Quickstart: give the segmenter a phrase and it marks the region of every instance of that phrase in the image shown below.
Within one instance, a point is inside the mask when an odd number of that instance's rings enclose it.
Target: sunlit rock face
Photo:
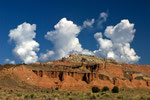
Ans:
[[[93,56],[80,55],[76,54],[72,54],[67,58],[63,58],[59,60],[55,61],[50,61],[43,63],[37,63],[26,65],[27,64],[13,65],[14,64],[1,66],[0,80],[1,79],[5,78],[5,76],[9,76],[12,82],[12,80],[18,82],[19,79],[19,85],[26,85],[26,87],[30,88],[34,88],[34,86],[41,88],[56,88],[64,90],[79,90],[86,91],[90,89],[91,87],[96,86],[100,88],[101,90],[104,86],[108,86],[109,88],[113,88],[113,86],[117,86],[121,88],[150,88],[150,66],[148,65],[137,65],[121,63],[115,61],[110,59],[104,59]],[[4,84],[8,81],[4,81],[0,83],[0,84]],[[22,83],[26,83],[27,84],[22,84]],[[18,78],[13,78],[16,77]]]

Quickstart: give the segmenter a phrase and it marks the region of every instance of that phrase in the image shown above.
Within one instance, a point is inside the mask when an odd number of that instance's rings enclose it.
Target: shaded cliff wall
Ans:
[[[48,71],[36,70],[32,70],[37,76],[41,77],[46,76],[51,79],[55,81],[54,82],[58,88],[62,89],[81,90],[82,87],[82,90],[86,90],[90,87],[94,86],[98,86],[99,88],[103,88],[104,86],[108,86],[109,88],[113,88],[114,85],[118,86],[121,88],[150,88],[150,81],[142,79],[136,79],[137,76],[138,75],[129,73],[127,75],[131,78],[127,78],[124,72],[125,71],[129,71],[129,70],[124,70],[123,66],[120,64],[116,65],[116,64],[107,63],[103,64],[104,63],[97,65],[85,65],[81,66],[83,67],[90,71],[89,73],[70,72],[64,71]]]

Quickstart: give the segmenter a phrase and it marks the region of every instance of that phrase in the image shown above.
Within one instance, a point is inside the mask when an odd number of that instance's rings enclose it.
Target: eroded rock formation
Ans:
[[[89,89],[94,86],[98,86],[100,89],[107,85],[109,88],[113,88],[114,85],[118,86],[121,88],[150,88],[150,66],[146,65],[133,65],[115,62],[114,60],[107,59],[103,59],[93,56],[80,55],[72,54],[74,55],[70,55],[70,57],[66,58],[62,58],[61,60],[55,61],[50,61],[43,63],[38,63],[27,65],[23,64],[19,65],[9,65],[1,66],[0,80],[1,79],[8,75],[14,75],[21,81],[31,85],[31,86],[35,86],[41,88],[56,88],[66,90],[83,90],[85,91]]]

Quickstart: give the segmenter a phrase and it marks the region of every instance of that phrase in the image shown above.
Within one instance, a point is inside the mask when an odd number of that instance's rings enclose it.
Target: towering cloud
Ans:
[[[23,61],[23,62],[28,64],[29,63],[33,63],[37,61],[38,60],[38,56],[37,56],[36,52],[39,51],[39,44],[34,40],[33,39],[35,38],[36,34],[34,31],[36,30],[36,25],[34,24],[31,25],[31,24],[25,22],[25,23],[22,24],[17,27],[16,29],[10,30],[9,37],[11,38],[9,39],[14,41],[16,45],[14,49],[13,48],[13,52],[17,59]]]
[[[130,44],[133,40],[135,31],[134,26],[134,24],[132,24],[127,20],[121,20],[121,22],[115,26],[108,26],[105,31],[104,34],[108,39],[104,39],[102,35],[102,33],[97,33],[94,35],[100,46],[99,50],[96,50],[94,51],[95,55],[107,58],[109,58],[122,62],[133,63],[137,62],[140,58],[141,57],[137,56],[133,48],[130,47]]]
[[[45,36],[46,39],[52,42],[54,46],[53,50],[46,51],[48,52],[45,54],[42,53],[40,57],[41,60],[55,59],[59,59],[59,58],[68,56],[69,54],[74,52],[79,53],[85,54],[89,54],[92,53],[87,50],[83,50],[81,44],[79,43],[79,39],[77,37],[80,31],[81,31],[80,27],[75,24],[71,21],[69,21],[65,18],[63,18],[54,26],[55,30],[53,31],[47,32],[47,34]]]
[[[78,53],[82,54],[95,55],[100,57],[113,59],[120,62],[135,63],[140,59],[140,57],[136,55],[136,54],[133,48],[130,47],[130,43],[133,41],[134,37],[135,30],[134,28],[134,24],[131,23],[127,20],[121,20],[121,22],[115,26],[108,26],[105,30],[104,35],[108,38],[104,38],[102,33],[100,32],[96,33],[94,36],[96,40],[97,40],[99,45],[99,49],[94,51],[90,51],[82,48],[82,46],[79,42],[79,40],[77,37],[81,30],[82,29],[71,21],[69,21],[65,18],[63,18],[54,26],[55,30],[46,33],[45,38],[53,43],[54,47],[52,50],[47,51],[47,53],[43,54],[43,52],[40,56],[40,59],[43,60],[53,59],[54,60],[62,58],[60,57],[65,57],[72,53]]]

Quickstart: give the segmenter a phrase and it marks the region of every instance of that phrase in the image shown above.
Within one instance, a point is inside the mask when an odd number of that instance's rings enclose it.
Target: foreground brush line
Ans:
[[[50,61],[43,63],[38,63],[26,65],[27,64],[9,65],[5,65],[0,67],[1,70],[0,75],[0,86],[2,89],[5,88],[19,88],[17,89],[26,88],[33,89],[37,88],[46,89],[51,89],[51,88],[59,90],[74,90],[89,91],[94,86],[99,87],[97,88],[101,89],[106,86],[111,90],[114,86],[118,86],[120,88],[133,88],[131,89],[142,88],[149,89],[150,87],[150,66],[148,65],[137,65],[121,63],[115,61],[110,59],[104,59],[94,56],[80,55],[76,54],[72,54],[67,58],[63,58],[59,60],[55,61]]]
[[[35,89],[17,90],[2,90],[1,88],[0,93],[0,99],[3,100],[150,100],[150,90],[148,89],[120,89],[120,92],[118,93],[112,93],[111,91],[103,92],[101,91],[97,93],[93,93],[92,91],[67,91],[63,90],[47,89]]]

